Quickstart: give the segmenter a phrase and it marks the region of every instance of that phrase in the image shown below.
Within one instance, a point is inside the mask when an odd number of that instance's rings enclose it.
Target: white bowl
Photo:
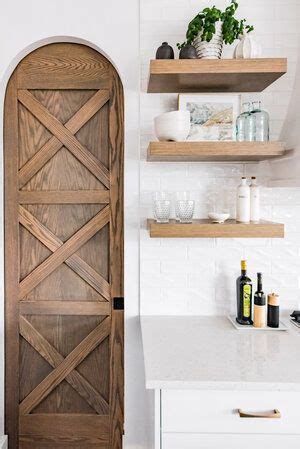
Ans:
[[[158,140],[163,141],[185,141],[190,131],[190,111],[172,111],[160,115],[154,119],[155,128],[155,132]]]
[[[215,223],[223,223],[229,218],[230,214],[228,213],[224,213],[210,212],[209,214],[208,212],[208,217]]]

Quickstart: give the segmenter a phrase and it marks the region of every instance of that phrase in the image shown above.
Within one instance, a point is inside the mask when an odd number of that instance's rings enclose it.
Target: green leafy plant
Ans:
[[[223,23],[222,28],[222,33],[223,39],[226,44],[231,44],[243,34],[248,33],[254,30],[254,27],[246,24],[246,19],[239,20],[234,16],[238,8],[238,4],[236,0],[231,0],[230,5],[223,11],[222,11],[214,6],[210,8],[205,8],[195,16],[188,26],[186,34],[186,40],[182,43],[177,43],[177,47],[180,49],[187,45],[192,44],[201,31],[201,40],[203,41],[210,42],[216,31],[216,23],[220,21]]]

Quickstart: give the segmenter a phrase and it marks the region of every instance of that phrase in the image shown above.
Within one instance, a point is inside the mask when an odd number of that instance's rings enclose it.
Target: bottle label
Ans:
[[[251,317],[251,286],[249,285],[244,285],[243,288],[243,313],[244,317],[249,318]]]

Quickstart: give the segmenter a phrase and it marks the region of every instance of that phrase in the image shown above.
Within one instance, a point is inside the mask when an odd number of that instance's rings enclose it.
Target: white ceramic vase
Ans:
[[[158,140],[163,141],[184,141],[188,137],[190,130],[190,111],[178,110],[180,111],[173,111],[165,113],[160,115],[154,119],[155,131]]]
[[[237,45],[234,52],[234,58],[237,59],[246,59],[257,58],[261,56],[261,47],[253,37],[253,36],[247,33],[240,37],[240,41]]]
[[[198,58],[201,59],[220,59],[222,54],[223,46],[222,26],[222,22],[217,22],[215,25],[216,31],[213,37],[210,42],[202,41],[202,32],[200,32],[194,41],[193,45],[195,46]]]

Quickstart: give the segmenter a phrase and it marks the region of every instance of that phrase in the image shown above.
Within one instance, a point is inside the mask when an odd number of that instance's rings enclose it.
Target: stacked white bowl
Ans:
[[[161,114],[154,119],[155,128],[155,132],[158,140],[163,141],[184,141],[188,137],[190,130],[190,111],[179,110],[181,111],[173,111]]]

